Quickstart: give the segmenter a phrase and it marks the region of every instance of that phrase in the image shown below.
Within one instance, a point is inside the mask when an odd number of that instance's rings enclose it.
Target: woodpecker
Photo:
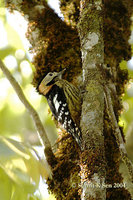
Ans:
[[[77,87],[76,87],[72,84],[66,80],[62,78],[63,72],[64,74],[65,69],[59,72],[50,72],[46,75],[38,86],[37,89],[39,93],[46,97],[47,101],[52,112],[52,113],[57,120],[69,134],[71,134],[74,139],[76,140],[77,144],[81,147],[82,138],[81,136],[81,132],[79,126],[79,122],[81,107],[81,100],[80,93]]]

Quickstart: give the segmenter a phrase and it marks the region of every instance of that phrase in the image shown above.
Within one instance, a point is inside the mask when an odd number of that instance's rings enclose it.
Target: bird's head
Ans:
[[[39,93],[46,95],[49,90],[50,90],[54,83],[55,84],[60,78],[61,80],[62,76],[66,69],[61,70],[63,71],[57,72],[49,72],[42,80],[38,86],[37,91],[38,89]]]

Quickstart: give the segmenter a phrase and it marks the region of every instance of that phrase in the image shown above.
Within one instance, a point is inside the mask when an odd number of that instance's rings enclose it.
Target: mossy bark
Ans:
[[[120,155],[114,132],[108,115],[106,104],[103,99],[105,95],[104,90],[104,85],[108,86],[111,93],[114,111],[118,121],[119,112],[122,108],[120,101],[120,97],[124,90],[124,85],[127,81],[127,71],[123,71],[119,68],[119,64],[122,59],[128,59],[131,52],[127,39],[130,33],[130,24],[129,20],[130,12],[126,6],[124,1],[120,1],[116,3],[116,1],[108,1],[86,0],[81,2],[81,6],[80,19],[78,24],[78,28],[80,36],[81,44],[82,57],[85,92],[82,109],[81,124],[84,140],[86,144],[86,155],[83,153],[84,161],[81,166],[85,179],[82,184],[83,192],[82,199],[130,199],[131,197],[127,190],[125,189],[123,183],[123,188],[115,188],[115,183],[122,183],[123,179],[119,171],[119,167]],[[97,179],[93,180],[97,172]],[[93,189],[93,195],[91,185],[95,185]],[[84,166],[84,165],[88,167],[88,171]],[[97,188],[98,184],[102,188]],[[96,165],[98,160],[99,166]],[[105,184],[103,188],[101,184]],[[106,189],[106,195],[104,190],[102,189]],[[87,153],[88,153],[88,157],[86,158]],[[124,17],[122,15],[124,11]],[[117,34],[119,30],[119,35]],[[123,132],[121,132],[122,136]]]
[[[82,62],[84,87],[85,93],[83,99],[82,111],[81,120],[81,127],[83,138],[84,143],[85,141],[85,152],[81,156],[82,161],[81,164],[81,174],[82,192],[81,199],[106,199],[106,188],[102,186],[105,185],[106,173],[105,164],[106,166],[105,159],[104,136],[103,135],[104,113],[104,93],[103,86],[101,83],[101,73],[99,69],[100,66],[103,66],[104,60],[104,51],[103,32],[103,28],[102,3],[96,2],[92,3],[89,1],[81,2],[80,19],[79,18],[78,28],[80,36],[82,57]]]

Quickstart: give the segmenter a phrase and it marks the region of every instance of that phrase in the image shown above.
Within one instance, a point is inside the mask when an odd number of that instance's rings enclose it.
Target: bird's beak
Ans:
[[[58,77],[62,78],[62,76],[66,70],[66,68],[64,69],[58,73]]]

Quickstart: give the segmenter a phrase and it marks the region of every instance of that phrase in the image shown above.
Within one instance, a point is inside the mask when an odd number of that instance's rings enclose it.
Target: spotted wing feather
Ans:
[[[55,84],[46,96],[48,103],[52,112],[55,117],[62,125],[64,129],[73,136],[78,144],[81,145],[81,134],[80,130],[74,122],[72,118],[67,104],[66,97],[64,93],[63,89],[56,85]]]

